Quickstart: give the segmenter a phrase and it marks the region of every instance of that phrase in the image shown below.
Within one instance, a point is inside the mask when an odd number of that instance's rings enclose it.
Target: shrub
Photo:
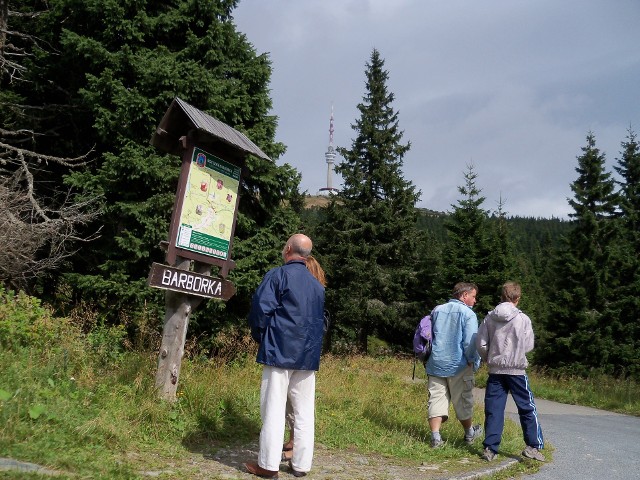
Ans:
[[[22,292],[17,293],[0,287],[0,344],[7,349],[26,347],[41,349],[48,348],[54,348],[70,340],[77,339],[78,332],[66,318],[54,318],[51,311],[43,306],[40,300],[29,296]]]

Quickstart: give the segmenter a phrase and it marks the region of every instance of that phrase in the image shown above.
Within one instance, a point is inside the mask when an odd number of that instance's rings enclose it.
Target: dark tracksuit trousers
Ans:
[[[485,438],[483,445],[498,453],[504,426],[504,417],[507,397],[510,392],[517,407],[524,438],[526,445],[540,449],[544,447],[542,430],[539,422],[533,394],[530,389],[527,375],[489,374],[485,392]]]

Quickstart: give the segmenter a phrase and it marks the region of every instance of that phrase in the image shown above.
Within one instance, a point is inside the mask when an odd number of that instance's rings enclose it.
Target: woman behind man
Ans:
[[[309,255],[306,260],[306,267],[315,278],[320,282],[323,287],[326,287],[326,280],[325,273],[323,269],[317,260],[313,255]]]

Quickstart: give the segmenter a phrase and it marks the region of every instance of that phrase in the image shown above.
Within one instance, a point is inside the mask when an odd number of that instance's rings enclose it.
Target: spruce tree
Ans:
[[[619,222],[622,234],[619,243],[616,270],[618,288],[609,310],[609,327],[613,341],[613,352],[610,361],[616,366],[616,372],[622,375],[630,375],[636,378],[640,378],[640,326],[637,320],[640,316],[640,298],[637,294],[640,290],[640,147],[635,132],[629,130],[626,140],[622,144],[622,150],[615,169],[621,177],[619,195],[620,218]]]
[[[64,281],[51,283],[51,289],[61,287],[75,297],[105,308],[106,315],[117,316],[121,310],[135,310],[147,305],[163,306],[160,293],[145,286],[151,262],[165,260],[160,244],[167,237],[181,159],[158,152],[148,141],[174,97],[178,97],[244,133],[274,160],[285,150],[283,145],[274,141],[277,119],[270,114],[269,81],[272,69],[267,55],[258,55],[244,35],[237,31],[231,14],[238,0],[179,0],[171,2],[104,0],[59,0],[48,4],[48,9],[27,26],[51,51],[34,49],[33,61],[38,63],[38,76],[30,94],[35,96],[51,91],[47,101],[65,106],[70,121],[55,126],[67,155],[92,149],[95,160],[87,169],[69,176],[66,181],[88,197],[99,196],[102,200],[102,216],[97,224],[102,226],[100,241],[86,244],[81,255],[74,257]],[[299,205],[299,173],[287,166],[279,167],[271,162],[248,156],[232,257],[239,265],[229,276],[239,290],[228,304],[242,316],[251,293],[268,267],[278,263],[284,237],[299,227],[299,220],[290,205]],[[211,301],[212,308],[224,308]]]
[[[489,246],[489,269],[487,283],[493,290],[487,291],[485,296],[493,297],[494,303],[499,302],[499,288],[506,280],[514,280],[524,284],[523,271],[518,268],[513,252],[514,248],[505,208],[505,202],[500,195],[498,210],[490,217]]]
[[[366,66],[366,94],[357,107],[361,115],[352,126],[356,134],[351,147],[337,149],[345,160],[335,168],[344,181],[342,190],[333,197],[327,209],[326,222],[319,226],[317,234],[319,252],[324,254],[329,272],[327,296],[327,305],[334,323],[332,338],[346,340],[351,346],[355,343],[360,351],[367,352],[367,337],[375,335],[393,343],[410,343],[410,334],[424,307],[426,285],[422,284],[421,265],[429,256],[416,227],[417,214],[415,206],[420,194],[410,182],[404,179],[402,174],[403,158],[411,144],[402,142],[403,133],[399,128],[398,114],[393,108],[394,94],[388,91],[387,84],[389,76],[379,52],[374,49]]]
[[[541,242],[529,235],[525,237],[529,245],[525,247],[527,253],[517,250],[524,245],[516,245],[522,241],[524,237],[514,238],[513,227],[510,223],[504,208],[505,203],[501,196],[497,211],[491,217],[489,271],[487,278],[487,285],[494,290],[488,292],[491,295],[482,295],[482,301],[487,297],[492,298],[494,305],[500,302],[500,287],[507,281],[516,281],[522,286],[523,294],[518,307],[525,311],[532,320],[537,337],[543,328],[535,329],[541,323],[541,319],[546,317],[548,302],[544,285],[544,268],[540,265],[548,260],[548,253],[545,248],[545,244],[549,242],[548,235],[546,240]],[[484,311],[480,310],[479,314],[484,315]]]
[[[445,222],[447,237],[443,250],[441,265],[438,276],[437,291],[439,302],[443,302],[449,299],[452,288],[455,284],[462,281],[475,283],[479,289],[476,311],[483,314],[495,304],[496,298],[495,294],[497,287],[491,275],[492,267],[491,244],[492,239],[491,228],[488,219],[488,211],[481,208],[485,200],[476,184],[477,175],[473,164],[469,164],[464,174],[464,185],[457,187],[461,197],[457,204],[452,206],[453,210]]]
[[[549,286],[553,284],[553,276],[551,271],[552,259],[554,253],[553,242],[547,229],[541,239],[536,241],[534,246],[530,248],[528,252],[519,252],[514,254],[516,265],[516,272],[512,278],[521,282],[523,292],[521,300],[518,306],[531,318],[537,342],[539,343],[548,335],[544,326],[544,320],[548,317],[550,310]],[[518,243],[520,239],[515,239],[514,246]]]
[[[596,147],[595,136],[590,131],[586,137],[587,143],[578,159],[578,178],[570,185],[575,197],[568,201],[573,210],[570,216],[573,220],[573,225],[558,253],[555,264],[554,303],[550,315],[546,320],[547,338],[539,353],[539,357],[550,366],[566,367],[582,372],[591,367],[606,368],[612,351],[612,339],[608,324],[611,319],[605,317],[605,313],[615,295],[616,281],[613,265],[616,240],[615,218],[617,201],[614,181],[605,168],[605,155]]]
[[[626,141],[622,142],[622,149],[621,156],[618,160],[618,164],[614,167],[621,177],[619,197],[619,204],[626,234],[633,247],[634,258],[637,258],[640,253],[640,147],[636,133],[629,129]]]

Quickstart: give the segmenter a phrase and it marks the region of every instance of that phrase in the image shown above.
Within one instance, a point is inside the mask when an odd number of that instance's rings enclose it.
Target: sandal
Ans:
[[[283,462],[290,462],[292,458],[292,450],[282,451],[281,460]]]

